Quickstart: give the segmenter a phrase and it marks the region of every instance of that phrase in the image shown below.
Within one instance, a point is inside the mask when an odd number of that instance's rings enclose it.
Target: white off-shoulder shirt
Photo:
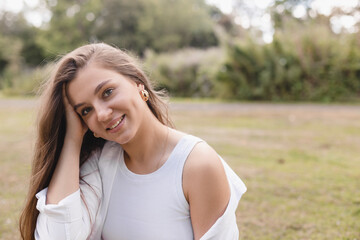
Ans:
[[[46,204],[46,199],[47,187],[35,195],[38,199],[37,208],[40,212],[37,221],[35,233],[35,239],[42,240],[54,239],[69,240],[98,240],[102,239],[102,233],[107,214],[114,182],[116,174],[121,166],[121,161],[123,158],[123,150],[118,143],[107,141],[101,152],[92,155],[82,166],[80,170],[80,174],[84,181],[80,181],[80,189],[66,197],[57,204]],[[224,213],[206,233],[201,238],[201,240],[237,240],[239,235],[236,219],[235,212],[241,197],[246,191],[246,187],[239,177],[232,170],[225,161],[221,158],[228,180],[231,192],[229,203]],[[183,137],[188,141],[198,142],[200,139],[190,135]],[[83,196],[84,202],[81,197],[80,190]]]

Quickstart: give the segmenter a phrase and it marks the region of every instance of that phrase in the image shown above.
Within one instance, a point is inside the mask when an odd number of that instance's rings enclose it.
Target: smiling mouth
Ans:
[[[115,128],[121,123],[125,116],[125,113],[116,123],[109,128],[105,129],[107,130],[111,130]]]

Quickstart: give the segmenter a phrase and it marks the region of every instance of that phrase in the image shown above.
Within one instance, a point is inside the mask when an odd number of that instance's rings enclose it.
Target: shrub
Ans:
[[[46,64],[48,65],[41,66],[34,68],[29,68],[21,71],[15,74],[11,73],[4,74],[3,79],[6,82],[11,82],[11,86],[6,86],[2,89],[2,93],[7,96],[16,95],[27,95],[29,96],[36,95],[40,87],[42,82],[48,78],[51,70],[54,64]]]
[[[327,26],[315,23],[302,25],[294,23],[283,29],[276,32],[272,43],[260,45],[252,41],[245,41],[228,47],[228,54],[226,62],[218,73],[217,78],[226,90],[222,96],[230,98],[254,100],[279,100],[342,101],[353,100],[360,97],[360,44],[355,35],[335,35]]]
[[[187,97],[212,97],[216,95],[216,90],[217,86],[216,75],[224,60],[224,51],[220,48],[213,47],[205,50],[189,48],[170,53],[155,54],[153,51],[147,51],[145,57],[145,66],[151,77],[156,83],[158,89],[165,88],[172,96]]]

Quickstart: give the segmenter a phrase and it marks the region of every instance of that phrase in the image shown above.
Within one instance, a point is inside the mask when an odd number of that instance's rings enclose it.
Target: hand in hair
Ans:
[[[80,117],[75,111],[72,106],[69,102],[66,92],[66,86],[64,83],[63,88],[63,101],[65,106],[66,122],[66,135],[65,139],[75,141],[75,142],[80,144],[81,146],[82,140],[84,135],[88,129],[88,128],[84,122]]]
[[[88,128],[82,120],[77,114],[70,103],[66,94],[66,87],[64,83],[62,93],[65,108],[66,120],[66,132],[63,146],[54,172],[49,185],[47,193],[46,204],[57,204],[62,199],[79,189],[79,159],[82,142],[83,137]]]

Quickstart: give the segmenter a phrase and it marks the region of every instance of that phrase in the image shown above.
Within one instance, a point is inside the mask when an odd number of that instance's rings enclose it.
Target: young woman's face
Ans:
[[[135,135],[140,126],[141,122],[143,118],[144,108],[148,108],[146,104],[142,99],[139,93],[142,87],[130,79],[114,71],[100,67],[95,64],[91,64],[83,69],[79,70],[75,79],[70,82],[68,88],[68,95],[70,102],[74,107],[75,111],[80,115],[91,131],[102,138],[124,144],[131,140]]]

